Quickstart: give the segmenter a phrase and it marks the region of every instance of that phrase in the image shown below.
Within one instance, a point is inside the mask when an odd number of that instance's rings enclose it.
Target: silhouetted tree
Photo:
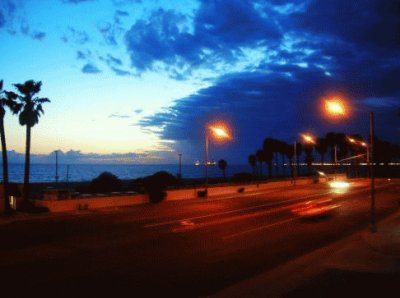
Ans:
[[[160,202],[165,199],[166,195],[165,189],[166,190],[168,186],[176,186],[179,181],[175,176],[165,171],[161,171],[149,176],[145,177],[143,180],[144,187],[146,191],[149,195],[149,199],[151,203],[156,203]]]
[[[224,178],[226,181],[226,171],[227,163],[224,159],[220,159],[218,162],[218,166],[220,170],[221,169],[223,173]]]
[[[3,82],[1,79],[0,84],[0,131],[2,154],[3,180],[4,202],[5,213],[10,213],[9,196],[9,183],[8,166],[8,162],[6,141],[4,123],[4,119],[7,107],[13,114],[19,113],[20,105],[15,101],[18,96],[14,93],[3,90]]]
[[[18,91],[19,92],[18,97],[19,102],[21,105],[21,109],[19,115],[19,122],[21,126],[26,126],[26,142],[25,159],[24,182],[24,200],[25,204],[28,203],[30,195],[30,186],[29,182],[30,168],[30,158],[31,136],[31,128],[38,123],[40,117],[44,112],[42,106],[43,103],[50,102],[49,98],[42,98],[35,96],[40,92],[42,83],[29,80],[22,84],[14,84]]]
[[[285,143],[284,150],[285,154],[287,157],[289,161],[291,174],[293,177],[294,171],[293,166],[294,148],[294,146],[287,143]]]
[[[263,177],[263,173],[262,169],[263,167],[263,163],[265,160],[264,153],[262,149],[260,149],[256,151],[256,156],[257,160],[259,163],[259,175],[262,180]]]
[[[282,176],[285,176],[285,165],[284,167],[285,161],[285,147],[286,143],[282,141],[278,140],[276,140],[276,146],[277,154],[278,152],[281,156],[281,160]]]
[[[257,157],[253,154],[252,154],[248,156],[248,161],[253,170],[253,175],[257,174],[256,173],[256,171]]]
[[[320,154],[320,159],[322,166],[324,163],[324,156],[327,152],[328,148],[327,140],[324,138],[317,138],[315,146],[316,151]]]
[[[305,156],[305,161],[307,165],[308,170],[308,174],[311,174],[311,167],[313,160],[313,154],[312,156],[313,150],[313,144],[312,144],[307,143],[303,146],[306,157]]]
[[[303,145],[301,143],[297,142],[296,145],[296,157],[297,167],[297,171],[298,175],[302,174],[300,172],[300,157],[302,153],[303,149]]]
[[[122,188],[122,183],[120,179],[118,177],[111,173],[106,171],[107,172],[102,172],[99,176],[92,180],[89,187],[90,187],[91,192],[107,192],[120,191]]]
[[[325,137],[327,144],[330,149],[331,161],[333,164],[335,161],[335,149],[338,143],[338,141],[337,134],[333,132],[328,132]]]
[[[266,138],[263,143],[263,147],[264,159],[267,164],[268,168],[268,175],[270,179],[272,176],[272,163],[275,147],[275,140],[271,138]]]

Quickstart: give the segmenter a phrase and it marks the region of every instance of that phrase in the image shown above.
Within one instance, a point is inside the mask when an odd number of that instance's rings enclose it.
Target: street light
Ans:
[[[301,134],[301,135],[303,139],[306,143],[315,144],[316,144],[316,142],[314,138],[314,137],[309,134]]]
[[[369,159],[369,147],[367,143],[359,140],[357,140],[351,137],[347,137],[348,141],[353,144],[356,145],[358,145],[366,148],[366,154],[362,154],[365,155],[366,155],[366,160],[368,163]]]
[[[377,229],[376,218],[375,193],[375,182],[373,165],[374,163],[373,159],[374,141],[374,113],[371,111],[369,114],[369,127],[370,129],[369,134],[370,142],[367,148],[369,154],[368,163],[370,171],[370,185],[371,207],[371,231],[376,233]],[[325,99],[324,104],[325,110],[327,115],[337,118],[337,116],[341,118],[346,116],[347,112],[346,106],[346,102],[339,98],[333,98],[331,99]]]
[[[226,123],[216,123],[212,125],[207,125],[206,129],[205,130],[205,179],[206,177],[205,186],[205,193],[207,198],[208,196],[208,174],[209,156],[208,158],[209,152],[209,140],[210,136],[211,136],[213,140],[220,141],[228,140],[232,139],[232,137],[230,133],[229,128]]]

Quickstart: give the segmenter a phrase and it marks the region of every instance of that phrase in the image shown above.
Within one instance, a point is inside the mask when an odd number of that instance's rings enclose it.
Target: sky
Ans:
[[[197,160],[204,160],[205,130],[208,122],[223,121],[229,124],[234,138],[226,143],[209,142],[210,159],[224,159],[231,164],[246,164],[248,155],[260,148],[265,137],[272,137],[291,143],[299,139],[300,133],[309,132],[320,137],[331,131],[360,134],[367,139],[369,128],[369,113],[374,111],[377,137],[396,143],[400,142],[400,26],[400,0],[291,0],[201,0],[0,0],[0,7],[0,79],[4,80],[4,89],[16,91],[13,84],[32,79],[43,83],[39,97],[47,97],[52,101],[44,106],[45,113],[32,131],[32,145],[33,163],[54,158],[54,150],[60,150],[60,159],[66,163],[80,162],[135,163],[176,163],[180,153],[184,163],[190,164]],[[7,141],[11,161],[23,161],[26,128],[19,126],[18,118],[7,113],[5,120]],[[329,121],[320,111],[321,99],[338,94],[350,104],[350,114],[341,121]]]

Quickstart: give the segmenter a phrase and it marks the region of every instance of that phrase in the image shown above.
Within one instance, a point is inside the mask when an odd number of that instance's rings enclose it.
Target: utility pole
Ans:
[[[58,178],[59,180],[58,171],[58,154],[59,150],[55,150],[56,160],[56,170],[55,175],[56,189],[58,186]]]
[[[181,153],[177,155],[179,155],[179,179],[182,179],[182,155]]]
[[[295,140],[294,145],[294,157],[293,155],[294,160],[293,175],[294,181],[294,185],[296,185],[297,168],[297,151],[296,146],[297,148],[297,143]]]

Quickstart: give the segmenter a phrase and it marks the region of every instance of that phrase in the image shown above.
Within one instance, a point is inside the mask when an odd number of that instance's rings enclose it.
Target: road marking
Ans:
[[[261,207],[271,207],[284,204],[287,203],[299,201],[319,196],[322,196],[333,193],[331,191],[324,193],[320,194],[316,194],[300,197],[296,199],[291,199],[277,202],[258,205],[249,207],[232,210],[223,212],[219,212],[205,215],[201,216],[192,217],[179,219],[167,221],[158,223],[150,224],[145,225],[144,228],[150,228],[168,225],[174,224],[178,224],[183,221],[191,221],[195,220],[208,218],[217,216],[224,215],[257,209]]]
[[[247,230],[232,234],[222,237],[223,240],[231,239],[236,237],[254,232],[271,228],[272,227],[284,224],[290,222],[291,222],[297,219],[297,217],[293,218],[292,218],[285,220],[266,225],[260,226]]]

